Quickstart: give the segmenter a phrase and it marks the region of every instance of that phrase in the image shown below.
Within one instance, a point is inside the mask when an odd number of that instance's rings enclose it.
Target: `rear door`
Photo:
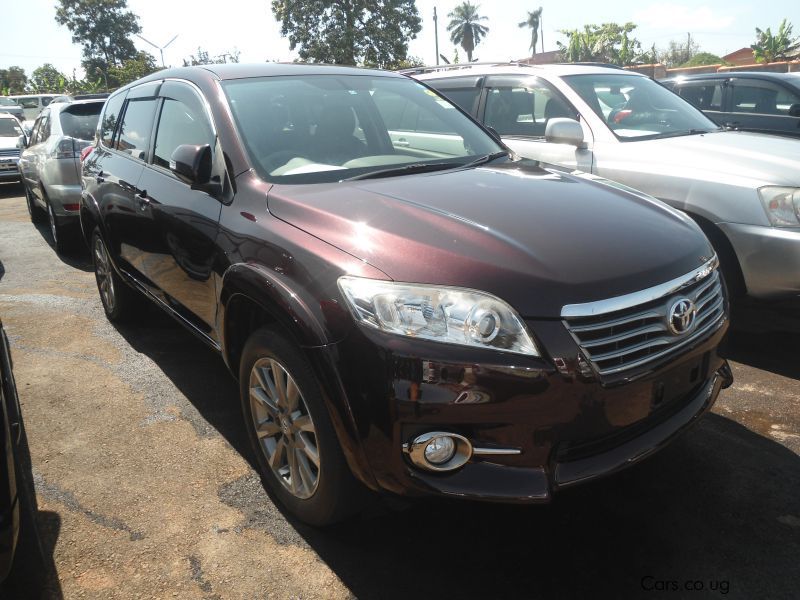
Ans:
[[[148,243],[137,249],[145,276],[160,299],[212,340],[216,341],[214,330],[217,303],[213,269],[217,261],[216,237],[222,203],[207,191],[195,189],[177,178],[170,169],[170,158],[179,145],[209,145],[215,154],[219,155],[215,131],[204,101],[199,92],[190,84],[176,81],[166,81],[160,91],[160,105],[152,156],[138,184],[141,195],[139,210],[143,238]],[[224,174],[217,171],[211,175],[223,182]],[[212,160],[217,166],[225,162]]]
[[[497,131],[507,145],[523,156],[552,164],[588,172],[592,171],[592,135],[588,125],[582,122],[586,147],[577,149],[574,145],[547,142],[545,138],[547,123],[552,118],[566,118],[581,121],[577,110],[554,88],[541,78],[530,76],[490,76],[486,81],[485,99],[481,108],[481,117],[484,125]]]
[[[800,136],[800,92],[781,83],[764,79],[735,77],[731,81],[730,89],[731,101],[731,113],[728,126],[757,132]]]
[[[33,194],[43,202],[45,202],[40,188],[41,174],[41,170],[47,157],[47,142],[51,134],[52,127],[50,109],[44,109],[37,119],[37,128],[29,146],[25,149],[25,162],[24,167],[29,188]]]

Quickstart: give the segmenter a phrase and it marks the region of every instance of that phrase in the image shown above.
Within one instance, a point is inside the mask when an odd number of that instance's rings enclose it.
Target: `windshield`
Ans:
[[[0,137],[18,137],[24,133],[16,119],[12,119],[2,118],[0,121]]]
[[[62,110],[60,114],[60,122],[63,133],[66,136],[84,140],[92,140],[94,137],[100,112],[103,106],[102,102],[72,105]]]
[[[0,97],[0,105],[7,106],[17,106],[16,102],[8,98],[4,97]]]
[[[301,76],[252,78],[222,82],[238,127],[256,170],[267,180],[284,183],[309,183],[338,181],[380,170],[386,176],[421,170],[456,167],[469,163],[479,157],[499,152],[504,149],[452,104],[417,82],[407,78],[360,75],[312,75]],[[395,173],[393,167],[408,167]]]
[[[718,130],[719,127],[686,101],[648,78],[634,75],[614,74],[566,75],[565,80],[608,126],[621,141],[666,137]]]

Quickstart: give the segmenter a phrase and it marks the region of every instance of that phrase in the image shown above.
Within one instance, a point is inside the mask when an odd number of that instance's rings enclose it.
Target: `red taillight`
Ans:
[[[79,210],[80,206],[80,205],[76,203],[74,204],[64,204],[62,205],[65,211],[71,211],[75,212]]]
[[[90,146],[92,145],[86,147],[81,151],[80,156],[80,161],[83,162],[85,161],[94,149],[94,146]]]

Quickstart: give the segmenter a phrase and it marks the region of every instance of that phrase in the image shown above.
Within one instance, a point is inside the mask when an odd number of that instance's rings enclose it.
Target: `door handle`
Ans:
[[[399,138],[398,140],[394,142],[394,146],[406,147],[410,146],[410,142],[409,142],[404,138]]]
[[[150,204],[150,200],[147,196],[147,190],[139,190],[136,196],[139,202],[139,206],[140,210],[145,210]]]

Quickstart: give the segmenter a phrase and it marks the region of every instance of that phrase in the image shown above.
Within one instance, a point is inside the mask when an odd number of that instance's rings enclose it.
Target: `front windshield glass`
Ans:
[[[718,130],[721,129],[694,107],[680,97],[648,78],[634,75],[615,74],[566,75],[565,80],[608,126],[620,140],[625,141],[666,137]]]
[[[387,171],[387,176],[419,169],[454,168],[503,150],[492,138],[448,101],[411,79],[395,77],[363,75],[300,75],[243,79],[223,82],[237,125],[255,167],[261,176],[270,181],[285,183],[333,182],[378,171]],[[406,166],[406,171],[391,172]]]
[[[7,106],[16,106],[16,102],[8,98],[4,97],[0,97],[0,105]]]
[[[17,137],[23,134],[23,132],[16,119],[0,118],[0,137]]]

